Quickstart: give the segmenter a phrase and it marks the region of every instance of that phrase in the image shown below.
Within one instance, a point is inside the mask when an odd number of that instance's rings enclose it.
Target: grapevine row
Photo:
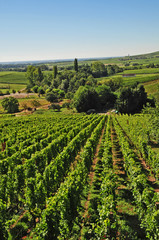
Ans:
[[[155,239],[157,240],[159,237],[159,232],[158,228],[159,224],[159,212],[156,208],[157,195],[150,186],[146,177],[143,173],[141,167],[137,162],[137,158],[126,139],[124,134],[119,125],[116,119],[114,117],[113,121],[116,132],[118,136],[119,141],[124,158],[124,163],[126,172],[130,180],[130,185],[136,205],[138,209],[138,215],[141,222],[141,226],[146,229],[146,231],[148,239]]]
[[[38,236],[42,239],[50,239],[52,236],[52,239],[61,239],[61,238],[65,239],[69,237],[72,229],[74,219],[77,215],[77,210],[80,203],[80,198],[83,188],[86,183],[88,174],[94,154],[95,149],[98,141],[99,140],[99,136],[103,127],[105,121],[104,117],[100,122],[93,132],[91,136],[88,140],[81,155],[81,161],[78,161],[75,169],[69,173],[67,177],[64,182],[60,186],[57,192],[50,200],[47,206],[46,210],[43,211],[42,216],[41,223],[37,225],[35,231]]]

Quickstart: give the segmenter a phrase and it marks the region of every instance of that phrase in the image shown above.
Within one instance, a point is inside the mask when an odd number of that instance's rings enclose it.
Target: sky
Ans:
[[[159,51],[159,13],[158,15],[159,4],[159,0],[75,0],[0,0],[0,62],[18,61],[41,60],[66,59],[83,58],[89,58],[108,57],[133,55],[152,52]]]

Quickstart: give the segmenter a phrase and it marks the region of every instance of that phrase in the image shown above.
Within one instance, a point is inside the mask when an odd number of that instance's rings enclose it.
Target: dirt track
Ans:
[[[6,97],[10,97],[10,96],[18,99],[23,98],[25,98],[30,96],[34,96],[37,94],[33,93],[17,93],[13,94],[13,93],[9,95],[6,95],[0,96],[0,99],[2,99]]]

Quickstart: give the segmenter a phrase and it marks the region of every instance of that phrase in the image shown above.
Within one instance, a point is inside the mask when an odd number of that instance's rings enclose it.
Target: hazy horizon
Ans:
[[[33,60],[29,60],[15,61],[11,61],[1,62],[0,60],[0,64],[7,63],[19,63],[23,62],[21,63],[36,62],[52,62],[50,61],[57,62],[68,61],[72,61],[76,58],[69,58],[70,59],[66,58],[62,58],[64,59],[44,59],[38,60],[40,59]],[[79,61],[85,60],[98,59],[107,59],[112,58],[125,57],[123,56],[113,56],[111,57],[97,57],[91,58],[93,57],[89,58],[90,57],[84,58],[77,58]]]
[[[38,60],[40,59],[30,60],[24,60],[20,61],[22,60],[16,61],[9,61],[1,62],[0,60],[0,64],[16,63],[27,63],[31,62],[29,63],[36,62],[52,62],[50,61],[55,62],[71,61],[74,61],[75,58],[65,58],[61,59],[42,59]],[[130,55],[129,53],[129,55],[121,56],[116,56],[100,57],[92,57],[80,58],[76,58],[80,61],[88,60],[99,59],[97,60],[102,59],[107,59],[116,58],[125,57],[129,56],[130,57],[132,56],[145,54],[154,53],[152,52],[147,52],[143,53],[138,53],[134,55]],[[159,51],[155,51],[155,52],[159,52]]]
[[[13,1],[9,0],[5,1],[1,0],[0,5],[1,13],[0,17],[1,23],[0,54],[0,62],[45,61],[61,59],[88,58],[102,58],[133,55],[155,52],[159,50],[159,32],[157,32],[159,19],[158,12],[159,2],[154,0],[153,3],[147,0],[135,0],[130,2],[125,0],[114,0],[110,1],[106,0],[93,1],[87,0],[82,0],[79,2],[71,0],[67,1],[61,0],[62,1],[48,0],[45,1],[39,0],[38,3],[34,0],[25,2],[18,0]]]

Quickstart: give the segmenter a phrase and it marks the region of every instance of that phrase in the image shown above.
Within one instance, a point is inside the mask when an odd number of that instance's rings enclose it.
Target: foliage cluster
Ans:
[[[3,99],[2,102],[2,107],[5,108],[3,109],[7,111],[7,113],[14,113],[19,111],[19,104],[17,99],[13,97],[9,97],[8,99],[7,97]]]

